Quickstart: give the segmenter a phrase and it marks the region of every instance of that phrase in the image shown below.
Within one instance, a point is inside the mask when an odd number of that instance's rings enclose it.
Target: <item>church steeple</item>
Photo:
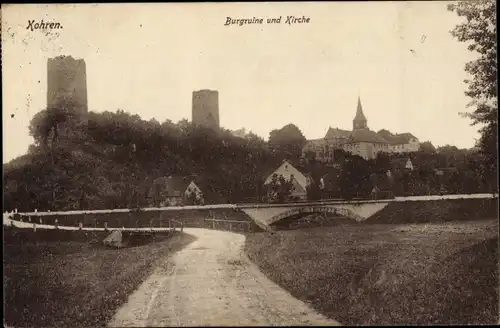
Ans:
[[[359,95],[358,98],[358,100],[357,109],[355,117],[353,121],[353,130],[363,129],[367,129],[367,120],[365,116],[364,115],[360,99]]]

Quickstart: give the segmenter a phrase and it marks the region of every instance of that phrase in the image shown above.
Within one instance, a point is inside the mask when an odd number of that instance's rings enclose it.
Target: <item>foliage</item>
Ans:
[[[261,138],[249,132],[243,139],[235,137],[227,130],[216,131],[191,125],[186,119],[174,124],[168,120],[162,123],[155,120],[147,121],[123,111],[96,113],[63,115],[67,108],[45,110],[37,114],[30,123],[30,132],[35,140],[28,153],[4,166],[4,206],[5,210],[33,211],[87,209],[136,208],[142,206],[158,206],[165,200],[166,192],[159,177],[196,175],[203,183],[204,203],[230,202],[234,203],[250,199],[261,199],[265,194],[264,183],[265,173],[277,167],[292,154],[288,151],[271,151]],[[341,170],[334,182],[335,194],[328,197],[367,197],[373,187],[369,179],[371,173],[393,172],[395,195],[436,193],[442,190],[472,193],[493,191],[496,187],[496,180],[484,174],[485,153],[445,145],[434,152],[423,150],[410,154],[380,154],[373,160],[366,160],[341,150],[335,152],[335,163]],[[319,162],[297,159],[291,162],[304,173],[310,173],[317,182],[328,172],[328,167]],[[273,133],[273,140],[281,142],[286,150],[288,140],[298,146],[303,137],[297,127],[289,126]],[[289,198],[293,184],[276,177],[271,189],[272,201],[283,201]],[[394,161],[405,161],[411,156],[415,171],[394,168]],[[450,167],[456,169],[438,176],[435,170]],[[310,187],[307,191],[309,198],[318,198],[317,191]]]
[[[319,200],[321,197],[321,191],[318,184],[316,183],[311,183],[311,184],[307,186],[307,199],[312,201],[315,200]]]
[[[274,173],[271,178],[271,182],[267,185],[268,189],[268,200],[271,202],[282,203],[290,197],[292,193],[294,188],[293,183],[293,175],[287,180],[281,175]]]
[[[299,128],[293,124],[288,124],[280,129],[276,129],[271,131],[269,137],[269,145],[275,152],[280,154],[284,157],[292,160],[300,158],[302,153],[302,149],[306,142],[306,139]]]
[[[189,193],[186,198],[186,205],[202,205],[203,203],[201,198],[197,197],[197,195],[195,191],[193,191]]]
[[[123,111],[98,113],[90,112],[84,117],[80,115],[59,116],[54,113],[64,113],[65,108],[42,110],[31,120],[30,131],[35,140],[27,155],[16,165],[7,164],[4,170],[4,179],[6,187],[4,191],[6,209],[33,210],[53,210],[118,208],[158,204],[161,197],[154,198],[154,180],[166,176],[185,176],[195,174],[205,181],[207,190],[202,190],[204,194],[216,195],[233,203],[244,197],[259,195],[263,173],[278,166],[281,161],[280,157],[269,152],[263,140],[250,132],[245,138],[234,138],[228,130],[217,131],[193,126],[186,120],[175,123],[168,120],[162,123],[153,120],[147,121]],[[51,139],[51,131],[62,122],[69,122],[71,129],[63,142],[58,138]]]
[[[340,185],[342,198],[349,199],[356,197],[366,197],[372,189],[369,183],[368,184],[370,173],[370,167],[367,162],[360,156],[355,155],[353,156],[346,157],[342,164],[342,171],[340,179]]]
[[[435,153],[436,151],[436,149],[433,144],[430,141],[420,142],[420,151],[430,153]]]
[[[474,112],[464,114],[472,120],[472,125],[481,124],[480,130],[481,136],[478,145],[484,157],[484,173],[491,178],[496,177],[498,150],[497,145],[498,123],[497,63],[496,28],[496,0],[480,0],[476,1],[462,1],[448,6],[449,10],[466,19],[466,21],[458,25],[451,33],[458,41],[468,43],[468,50],[478,54],[478,59],[467,63],[465,69],[473,78],[463,81],[469,86],[465,94],[473,100],[469,105],[475,107]]]

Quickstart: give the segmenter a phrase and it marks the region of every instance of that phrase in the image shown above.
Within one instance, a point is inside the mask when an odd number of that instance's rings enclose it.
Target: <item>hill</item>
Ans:
[[[195,127],[185,120],[175,124],[167,120],[162,124],[154,120],[146,121],[122,111],[98,113],[90,112],[84,117],[69,116],[64,119],[43,110],[35,116],[30,125],[30,132],[35,141],[28,154],[4,165],[4,209],[9,210],[16,208],[21,211],[38,209],[43,210],[98,209],[141,206],[148,205],[152,181],[159,177],[196,175],[206,182],[208,194],[217,195],[213,201],[235,201],[244,197],[256,196],[264,172],[277,165],[280,157],[267,150],[263,140],[253,135],[245,138],[236,138],[227,130],[216,131]]]

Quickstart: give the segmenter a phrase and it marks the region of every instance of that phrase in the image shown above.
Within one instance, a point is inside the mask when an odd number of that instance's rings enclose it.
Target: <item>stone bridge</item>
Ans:
[[[283,219],[302,214],[315,213],[332,213],[344,217],[358,221],[362,221],[370,217],[388,205],[389,201],[367,201],[363,202],[346,202],[342,203],[338,202],[330,203],[315,203],[293,204],[277,204],[273,206],[243,207],[239,209],[244,212],[262,228],[266,230],[273,230],[272,225],[277,222]]]
[[[165,228],[156,224],[150,218],[160,217],[169,212],[183,213],[187,217],[199,215],[200,212],[212,221],[231,221],[226,215],[232,216],[240,211],[246,214],[245,218],[239,218],[243,221],[233,221],[244,223],[252,221],[261,228],[265,230],[272,230],[273,223],[286,218],[308,213],[333,213],[358,221],[363,221],[381,210],[392,202],[432,201],[437,200],[453,199],[490,198],[497,199],[499,194],[472,194],[468,195],[437,195],[406,197],[398,197],[394,199],[380,200],[370,200],[338,201],[334,200],[319,202],[291,203],[283,204],[224,204],[197,206],[187,206],[156,208],[142,208],[139,215],[144,215],[139,220],[149,229],[160,230]],[[110,219],[111,214],[122,218],[125,213],[130,214],[135,210],[127,209],[116,209],[112,210],[95,210],[52,212],[34,212],[20,213],[14,212],[4,213],[4,226],[12,221],[16,221],[16,225],[28,225],[13,218],[15,214],[19,217],[30,218],[29,226],[49,227],[55,225],[44,220],[45,225],[42,224],[42,217],[52,217],[67,218],[84,215],[100,216],[105,221]],[[31,217],[36,217],[40,224],[31,222]],[[65,225],[62,220],[58,223],[61,227]],[[110,228],[124,228],[120,226],[110,226]],[[88,227],[88,229],[105,229]]]

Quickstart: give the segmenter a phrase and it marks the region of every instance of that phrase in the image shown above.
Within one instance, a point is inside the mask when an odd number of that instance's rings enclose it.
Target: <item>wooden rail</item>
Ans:
[[[220,219],[206,219],[205,217],[205,227],[210,226],[210,223],[208,222],[211,222],[211,228],[214,229],[216,228],[216,223],[221,222],[228,223],[229,225],[229,231],[232,231],[232,225],[233,223],[238,224],[246,224],[246,231],[250,231],[251,229],[251,222],[247,221],[232,220]]]
[[[174,223],[180,225],[180,231],[183,232],[184,223],[173,219],[169,219],[169,228],[171,228],[175,231],[176,228],[174,224],[173,226],[172,223]]]

